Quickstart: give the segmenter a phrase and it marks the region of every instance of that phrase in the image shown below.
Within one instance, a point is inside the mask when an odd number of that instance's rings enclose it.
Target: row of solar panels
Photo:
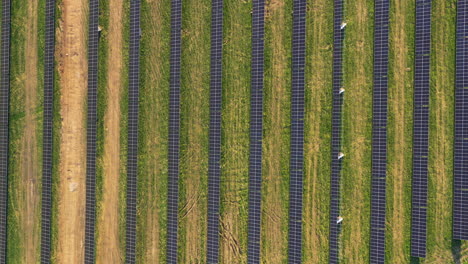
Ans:
[[[291,99],[291,132],[290,163],[289,212],[288,254],[289,263],[300,263],[302,254],[302,218],[303,196],[303,169],[304,151],[303,147],[304,143],[304,120],[305,104],[304,95],[305,81],[304,77],[305,61],[305,49],[306,43],[305,39],[306,33],[306,0],[293,0],[293,21],[292,44],[292,76]]]
[[[178,203],[179,193],[178,189],[179,169],[179,156],[180,112],[180,70],[181,48],[182,4],[182,0],[171,0],[171,43],[170,66],[170,78],[169,125],[168,180],[168,208],[167,241],[167,263],[177,263],[177,248],[178,212]]]
[[[332,146],[330,189],[330,212],[329,225],[330,229],[329,238],[329,263],[339,263],[339,242],[340,224],[336,222],[339,220],[340,194],[340,178],[341,164],[342,160],[340,155],[341,151],[341,117],[343,96],[342,77],[343,40],[344,42],[345,31],[342,27],[343,23],[343,0],[334,0],[334,40],[333,63],[333,97],[332,120],[332,136],[331,140]]]
[[[139,81],[140,59],[139,55],[140,51],[140,0],[130,1],[130,16],[129,31],[130,29],[129,44],[128,101],[128,134],[127,167],[127,185],[126,230],[126,263],[132,264],[136,262],[136,229],[137,207],[137,193],[138,139],[139,98]]]
[[[453,238],[459,240],[468,240],[468,0],[458,0],[457,5],[457,25],[456,48],[456,75],[455,98],[455,139],[454,168],[454,172],[453,223]]]
[[[371,201],[370,252],[370,259],[371,263],[384,263],[385,249],[385,224],[386,184],[387,140],[387,117],[388,65],[388,58],[389,6],[389,0],[376,0],[375,5],[374,44],[374,72],[373,105],[372,151],[372,160]]]
[[[43,124],[43,151],[42,186],[41,239],[41,263],[49,263],[50,259],[51,241],[51,220],[52,198],[52,175],[53,131],[53,105],[54,83],[54,68],[55,36],[55,0],[47,0],[45,11],[45,38],[44,61],[44,83]]]
[[[263,125],[263,90],[264,68],[264,18],[265,0],[253,0],[252,29],[251,87],[250,116],[250,144],[249,167],[249,201],[248,224],[248,263],[260,263],[260,246],[261,214],[261,210],[262,166],[262,147]]]
[[[97,122],[97,103],[98,69],[98,52],[99,0],[89,0],[89,18],[88,41],[88,93],[87,104],[88,108],[87,113],[87,150],[86,173],[86,192],[85,223],[85,253],[84,255],[85,263],[90,264],[94,264],[95,234],[95,222],[96,200],[95,192],[96,186],[96,156]]]
[[[8,199],[8,166],[9,124],[9,113],[10,65],[10,28],[11,14],[10,12],[11,4],[10,0],[2,0],[2,20],[1,24],[0,69],[0,263],[6,263],[7,233],[7,221]]]
[[[426,253],[426,232],[427,202],[428,172],[428,154],[429,140],[428,136],[429,130],[429,100],[430,60],[431,12],[431,0],[418,0],[416,3],[416,28],[415,33],[416,37],[415,46],[415,52],[414,109],[413,118],[414,122],[413,133],[413,167],[412,190],[412,215],[411,238],[411,255],[414,257],[425,257]]]

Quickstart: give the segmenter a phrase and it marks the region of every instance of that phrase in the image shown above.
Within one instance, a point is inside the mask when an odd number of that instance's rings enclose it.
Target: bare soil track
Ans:
[[[61,13],[61,18],[59,22],[59,30],[57,34],[57,48],[56,55],[60,80],[61,96],[60,100],[61,110],[60,152],[58,202],[58,232],[56,258],[58,263],[82,263],[84,259],[85,190],[86,138],[85,115],[86,111],[85,107],[87,83],[86,35],[86,14],[87,2],[83,0],[63,0],[60,5]]]
[[[107,107],[104,118],[104,150],[103,165],[104,169],[103,182],[103,198],[101,204],[101,215],[97,227],[98,232],[96,262],[99,263],[122,263],[123,257],[120,251],[121,245],[119,237],[119,206],[120,150],[120,131],[121,105],[120,107],[122,84],[123,60],[123,5],[123,0],[111,0],[109,3],[109,18],[108,41],[110,44],[108,48],[108,59],[107,63],[108,67],[107,78]]]

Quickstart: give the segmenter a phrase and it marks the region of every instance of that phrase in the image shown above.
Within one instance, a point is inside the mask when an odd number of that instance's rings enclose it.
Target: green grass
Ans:
[[[414,52],[414,38],[415,8],[414,3],[410,2],[406,8],[396,9],[396,1],[392,1],[390,13],[390,37],[389,54],[389,96],[387,136],[388,149],[387,156],[388,160],[387,167],[387,217],[388,227],[386,231],[386,259],[388,263],[397,263],[402,260],[407,264],[410,260],[409,242],[410,238],[410,221],[405,221],[402,227],[395,226],[395,222],[393,216],[395,199],[394,198],[394,191],[400,191],[393,187],[397,178],[401,178],[403,182],[401,187],[397,185],[397,189],[403,187],[401,195],[403,203],[402,213],[397,221],[401,221],[401,218],[411,220],[411,180],[412,170],[413,100]],[[402,50],[398,50],[395,37],[401,30],[401,25],[396,25],[397,21],[401,22],[397,16],[402,15],[406,18],[403,25],[404,29],[406,55],[404,58],[405,67],[412,69],[403,71],[399,67],[398,60],[401,56]],[[392,241],[402,241],[402,247],[394,246]],[[405,113],[397,113],[393,110],[400,108]],[[400,176],[394,170],[400,168],[402,168]],[[393,232],[399,233],[399,237],[393,237]],[[394,145],[401,144],[401,139],[404,145]],[[398,92],[398,88],[404,90]],[[396,130],[400,127],[404,127],[400,130]]]
[[[210,87],[210,47],[211,1],[204,0],[200,1],[183,1],[183,9],[181,75],[181,95],[180,164],[179,197],[179,232],[178,239],[179,263],[201,263],[205,261],[206,243],[206,233],[208,164],[209,109]]]
[[[104,118],[107,107],[107,86],[108,56],[108,50],[109,46],[108,39],[109,17],[109,0],[99,0],[99,24],[103,29],[100,34],[98,50],[98,96],[97,100],[98,104],[97,109],[96,161],[96,222],[95,241],[98,241],[99,235],[99,221],[102,209],[104,166],[103,162],[105,129],[104,122]],[[97,242],[96,244],[96,250],[99,250]]]
[[[27,1],[14,1],[11,7],[11,42],[10,89],[10,109],[9,132],[9,175],[8,179],[9,183],[8,226],[8,240],[7,247],[8,258],[10,262],[19,263],[20,259],[23,255],[21,248],[22,239],[20,233],[16,231],[21,229],[19,206],[21,206],[24,195],[21,191],[20,187],[21,183],[21,144],[24,132],[25,120],[25,106],[24,102],[25,98],[25,72],[26,68],[25,63],[26,28],[28,18]]]
[[[165,262],[166,238],[167,198],[167,152],[169,85],[169,55],[170,21],[170,2],[142,1],[141,12],[141,26],[143,34],[141,41],[140,99],[139,152],[138,198],[137,257],[139,263],[147,263],[152,261],[147,258],[152,247],[158,247],[158,253],[154,261]],[[158,241],[154,241],[155,245],[148,245],[148,235],[153,232],[159,233]],[[149,226],[148,216],[156,215],[154,220],[158,222],[157,231]]]
[[[251,38],[251,1],[244,1],[226,0],[224,4],[224,16],[223,77],[222,141],[221,146],[222,155],[221,162],[221,194],[220,217],[221,224],[220,255],[220,262],[231,263],[246,263],[248,203],[248,174],[249,154],[250,82]],[[226,239],[222,237],[231,235],[232,239]]]

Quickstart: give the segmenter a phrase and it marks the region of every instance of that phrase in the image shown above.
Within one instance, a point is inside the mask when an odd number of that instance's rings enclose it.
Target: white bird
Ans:
[[[346,27],[347,23],[343,22],[340,27],[340,30],[342,30]]]

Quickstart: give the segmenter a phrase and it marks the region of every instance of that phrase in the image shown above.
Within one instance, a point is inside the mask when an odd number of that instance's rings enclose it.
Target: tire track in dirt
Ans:
[[[83,247],[84,241],[85,189],[86,139],[85,116],[85,107],[87,83],[86,34],[86,4],[84,0],[63,0],[60,5],[61,17],[57,34],[57,65],[60,77],[61,98],[60,96],[61,113],[60,148],[60,153],[58,199],[58,221],[57,248],[55,252],[57,263],[82,263],[84,259],[84,251]]]
[[[97,225],[98,235],[97,242],[96,263],[122,263],[123,259],[119,237],[119,206],[120,150],[120,125],[121,109],[120,102],[121,98],[122,82],[123,58],[122,54],[123,44],[123,0],[110,0],[109,7],[108,51],[107,65],[108,69],[107,76],[107,107],[104,118],[104,132],[103,179],[103,190],[101,206],[101,214]]]
[[[284,186],[287,171],[281,170],[289,160],[289,144],[287,140],[289,134],[288,123],[289,96],[287,88],[290,77],[288,55],[289,45],[287,41],[291,27],[287,12],[291,5],[291,1],[283,0],[272,0],[266,4],[266,19],[265,23],[266,35],[265,51],[272,53],[264,55],[271,58],[271,62],[265,66],[265,92],[264,109],[265,113],[264,124],[263,168],[263,196],[261,252],[262,263],[284,263],[287,259],[287,221],[287,190]]]
[[[308,31],[313,35],[307,38],[312,39],[311,50],[307,60],[310,67],[308,90],[311,98],[308,102],[306,120],[308,127],[305,145],[305,168],[304,219],[305,223],[304,228],[304,263],[322,263],[327,261],[328,255],[328,228],[329,206],[330,148],[331,144],[328,132],[326,137],[322,131],[330,131],[331,115],[325,115],[322,111],[331,112],[332,70],[333,50],[332,43],[328,39],[333,36],[333,7],[327,0],[316,0],[308,12],[311,26]]]

